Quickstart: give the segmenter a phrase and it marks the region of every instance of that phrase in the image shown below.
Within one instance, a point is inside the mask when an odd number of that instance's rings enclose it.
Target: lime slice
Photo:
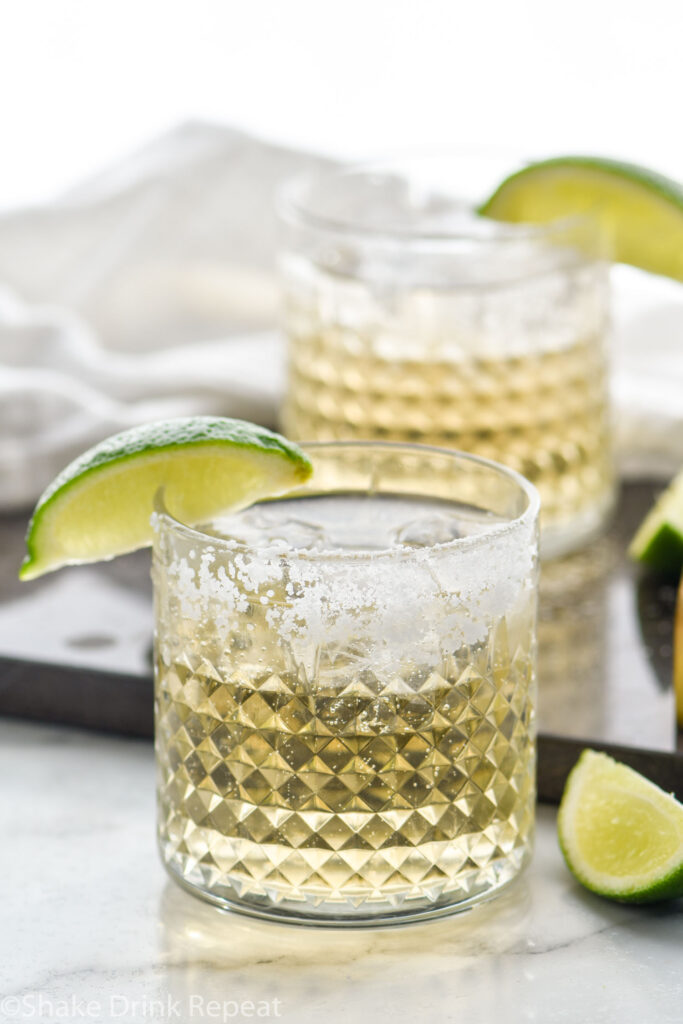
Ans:
[[[646,903],[683,896],[683,806],[671,796],[633,770],[601,753],[585,749],[569,776],[559,809],[558,830],[560,845],[569,868],[578,881],[590,890],[602,896],[625,902]]]
[[[683,576],[682,574],[679,584],[675,611],[673,645],[673,678],[677,721],[679,728],[683,731]]]
[[[37,504],[27,532],[27,554],[19,574],[26,581],[68,564],[99,561],[149,545],[153,537],[150,522],[155,492],[163,485],[165,504],[171,514],[191,526],[223,512],[292,490],[312,474],[311,462],[297,446],[269,430],[243,421],[210,417],[174,419],[138,427],[109,438],[77,458],[48,487]]]
[[[661,495],[640,526],[629,547],[629,553],[631,557],[647,564],[658,571],[673,575],[679,574],[683,568],[683,471],[677,475],[669,486]]]
[[[556,158],[529,165],[507,178],[479,209],[480,214],[502,221],[542,223],[594,210],[613,245],[612,258],[683,282],[683,185],[637,165],[602,158],[577,156]]]

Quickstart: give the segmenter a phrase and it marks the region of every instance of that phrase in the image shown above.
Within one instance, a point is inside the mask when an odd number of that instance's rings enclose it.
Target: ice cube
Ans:
[[[401,526],[395,533],[395,542],[406,546],[417,547],[426,547],[451,541],[462,536],[457,520],[450,516],[437,514],[418,518]]]
[[[253,508],[229,517],[224,517],[214,524],[213,529],[206,531],[252,549],[271,547],[281,551],[321,549],[324,545],[325,532],[322,526],[294,517],[283,517],[279,509],[275,505],[272,509],[260,508]]]

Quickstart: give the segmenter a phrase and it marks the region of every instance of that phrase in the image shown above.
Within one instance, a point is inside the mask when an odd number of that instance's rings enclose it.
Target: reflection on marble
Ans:
[[[541,564],[538,625],[538,663],[540,728],[544,731],[583,737],[603,736],[606,728],[607,621],[608,583],[618,561],[618,551],[612,538],[606,536],[593,543],[589,548],[563,559]]]
[[[581,890],[564,867],[555,839],[555,812],[539,808],[537,850],[530,870],[497,900],[450,918],[392,929],[326,930],[266,923],[223,912],[202,903],[168,882],[158,859],[154,838],[154,769],[151,745],[143,741],[113,739],[55,727],[0,720],[0,809],[4,840],[0,848],[4,908],[0,936],[0,1021],[27,1021],[42,997],[45,1019],[143,1022],[167,1020],[248,1020],[268,1004],[269,1015],[294,1024],[466,1021],[470,1024],[538,1022],[542,1024],[673,1024],[679,1020],[683,985],[679,962],[683,931],[683,901],[660,908],[630,908],[608,903]],[[76,1010],[59,1017],[60,1007],[79,1000]],[[89,999],[98,1014],[80,1012]],[[208,1014],[211,999],[217,1000],[218,1015]]]

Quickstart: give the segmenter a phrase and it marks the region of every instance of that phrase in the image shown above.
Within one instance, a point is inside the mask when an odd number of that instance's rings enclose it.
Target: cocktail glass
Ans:
[[[324,924],[370,924],[428,917],[471,906],[509,884],[530,859],[534,818],[535,644],[538,497],[532,485],[507,468],[460,453],[419,446],[360,443],[305,445],[316,469],[310,482],[294,495],[255,506],[198,530],[172,519],[160,501],[156,512],[153,572],[156,613],[156,737],[160,849],[165,866],[178,883],[215,904],[263,917]]]
[[[474,160],[419,160],[344,169],[294,181],[283,190],[280,206],[284,235],[281,263],[285,298],[285,324],[289,339],[289,382],[282,420],[286,435],[305,440],[389,439],[453,447],[506,463],[533,482],[541,494],[541,551],[554,557],[579,547],[600,531],[614,504],[615,485],[610,438],[605,345],[608,304],[608,271],[599,224],[590,213],[546,225],[503,225],[476,215],[474,209],[513,168],[507,162]]]

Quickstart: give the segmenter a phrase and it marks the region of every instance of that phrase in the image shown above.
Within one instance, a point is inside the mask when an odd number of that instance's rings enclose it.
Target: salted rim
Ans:
[[[307,205],[306,198],[315,186],[357,175],[379,175],[401,170],[401,158],[408,163],[433,162],[433,157],[416,155],[411,157],[398,157],[396,161],[380,159],[346,164],[331,169],[306,171],[298,174],[283,183],[276,193],[276,211],[284,222],[305,225],[319,231],[363,239],[388,242],[446,244],[458,242],[470,242],[481,246],[503,245],[531,239],[540,240],[582,225],[589,228],[596,222],[591,209],[543,223],[521,223],[509,224],[483,219],[490,223],[497,223],[501,232],[492,238],[465,231],[419,231],[407,229],[372,228],[350,218],[323,216],[312,211]],[[476,216],[476,206],[466,197],[462,197],[466,207]],[[459,157],[455,154],[441,159],[450,159],[456,164]],[[521,168],[532,162],[520,160]]]
[[[275,551],[263,549],[264,561],[286,560],[352,562],[404,558],[420,559],[430,552],[466,550],[480,546],[485,547],[493,540],[537,519],[540,508],[540,497],[535,486],[518,472],[497,462],[458,450],[418,444],[407,444],[398,442],[348,441],[329,442],[303,442],[300,447],[314,456],[316,450],[367,449],[398,453],[430,453],[479,465],[511,480],[527,498],[527,505],[520,514],[502,523],[494,523],[483,532],[419,548],[384,548],[377,550],[319,550],[291,549],[287,551]],[[171,529],[207,548],[212,547],[232,552],[254,552],[253,546],[238,541],[209,534],[199,527],[190,526],[171,514],[164,504],[164,487],[157,491],[154,501],[154,514]],[[271,501],[294,500],[298,497],[351,493],[341,490],[313,492],[309,495],[302,494],[299,489],[274,497]],[[315,460],[314,473],[305,487],[315,483]]]

